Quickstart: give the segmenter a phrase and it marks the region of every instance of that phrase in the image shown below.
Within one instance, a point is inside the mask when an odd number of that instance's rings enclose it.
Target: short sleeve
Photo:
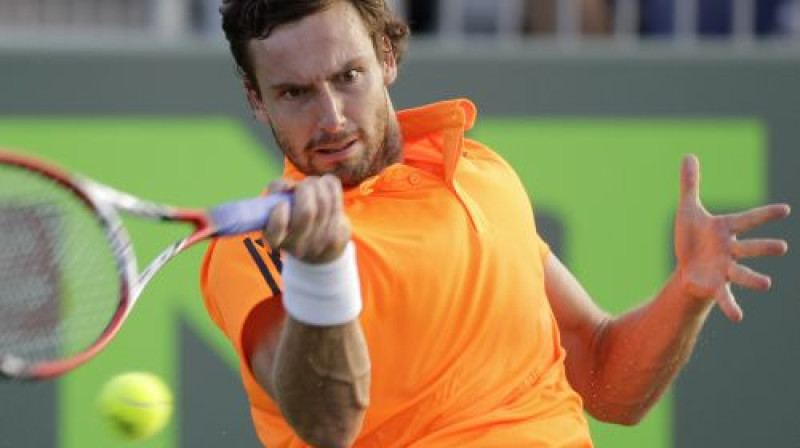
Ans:
[[[281,266],[279,257],[272,256],[270,250],[264,246],[256,233],[216,239],[210,245],[206,253],[201,269],[201,286],[205,307],[210,317],[232,343],[239,354],[243,355],[242,332],[249,315],[256,306],[264,301],[280,295],[282,285],[280,275]]]

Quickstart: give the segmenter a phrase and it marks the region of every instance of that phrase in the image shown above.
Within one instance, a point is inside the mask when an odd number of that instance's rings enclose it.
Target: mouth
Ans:
[[[334,154],[346,151],[352,147],[359,139],[355,138],[341,143],[340,143],[318,147],[315,151],[318,153],[327,155]]]
[[[354,151],[359,141],[358,137],[353,139],[339,143],[317,147],[314,151],[314,154],[323,161],[328,162],[336,162],[344,159],[350,156]]]

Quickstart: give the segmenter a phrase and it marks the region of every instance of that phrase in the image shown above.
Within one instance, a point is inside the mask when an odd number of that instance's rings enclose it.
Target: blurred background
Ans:
[[[654,295],[672,268],[671,225],[677,197],[679,160],[684,152],[698,153],[703,166],[703,202],[714,212],[737,210],[770,201],[800,206],[800,0],[392,0],[394,9],[409,19],[415,36],[391,96],[399,109],[462,95],[476,102],[481,115],[472,136],[494,147],[514,165],[533,199],[539,229],[602,306],[618,313]],[[0,0],[0,146],[45,157],[134,194],[164,202],[198,207],[257,193],[281,172],[281,159],[269,133],[253,120],[219,27],[218,0]],[[154,280],[118,338],[95,361],[58,381],[45,384],[0,384],[0,448],[37,447],[77,448],[131,446],[114,438],[95,408],[100,383],[125,370],[148,370],[164,377],[176,393],[176,414],[167,429],[140,447],[257,447],[232,350],[206,317],[198,285],[202,248],[176,261]],[[745,322],[735,326],[714,311],[688,367],[658,407],[640,425],[630,428],[591,422],[597,447],[800,447],[800,324],[799,218],[792,217],[759,233],[785,236],[794,248],[787,257],[750,263],[773,276],[774,288],[769,294],[736,291],[745,311]],[[183,232],[133,220],[129,222],[142,262]]]
[[[800,4],[795,0],[490,0],[388,0],[393,9],[408,18],[416,34],[441,38],[458,38],[471,35],[493,35],[501,39],[526,37],[571,39],[596,38],[612,36],[621,39],[673,38],[679,40],[695,40],[699,38],[724,38],[739,42],[770,38],[790,38],[800,33]],[[84,35],[155,35],[162,39],[182,39],[220,35],[218,12],[219,0],[1,0],[0,5],[0,28],[4,35],[21,34],[48,34],[60,38]]]

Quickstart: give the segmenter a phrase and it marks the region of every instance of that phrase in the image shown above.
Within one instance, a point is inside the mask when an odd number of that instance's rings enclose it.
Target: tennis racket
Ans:
[[[157,272],[175,256],[201,241],[212,237],[250,232],[263,228],[274,206],[283,201],[292,201],[288,194],[277,194],[225,204],[206,210],[182,209],[146,201],[78,175],[68,173],[48,163],[23,155],[0,151],[0,376],[16,379],[43,380],[59,376],[77,367],[99,353],[119,331],[145,287]],[[130,238],[120,217],[121,212],[155,220],[190,223],[195,229],[192,233],[167,247],[142,270],[138,269]]]

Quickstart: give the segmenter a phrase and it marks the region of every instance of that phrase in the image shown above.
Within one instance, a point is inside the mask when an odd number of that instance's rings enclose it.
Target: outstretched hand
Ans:
[[[790,207],[785,204],[771,204],[732,214],[712,215],[705,209],[700,200],[700,175],[699,162],[693,154],[684,157],[681,170],[680,197],[675,226],[675,245],[680,283],[685,293],[697,299],[714,300],[723,312],[731,321],[738,322],[743,318],[743,312],[729,288],[731,283],[755,290],[768,290],[771,286],[771,277],[740,264],[741,259],[755,257],[784,255],[788,249],[788,243],[782,239],[767,238],[737,239],[739,234],[755,229],[768,222],[785,218],[790,214]]]

